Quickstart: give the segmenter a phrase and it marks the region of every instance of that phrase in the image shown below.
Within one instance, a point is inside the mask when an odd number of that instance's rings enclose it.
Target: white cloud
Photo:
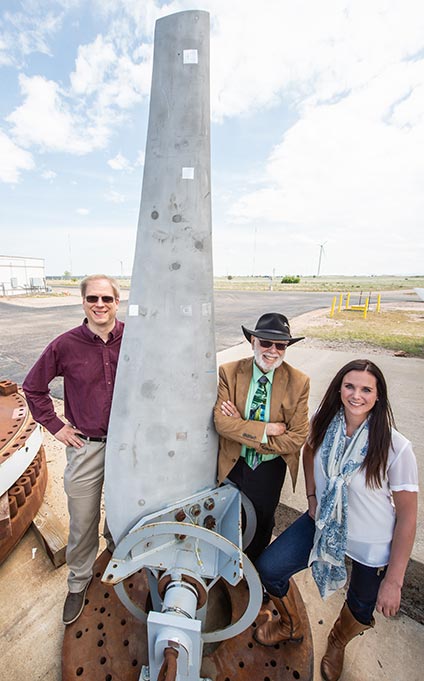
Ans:
[[[32,155],[28,152],[21,148],[10,139],[4,132],[0,130],[0,181],[13,184],[19,182],[21,171],[26,170],[32,170],[35,166]]]
[[[116,191],[117,190],[110,189],[104,196],[107,201],[110,202],[118,204],[124,203],[126,201],[126,197],[122,194]]]
[[[135,167],[144,166],[145,160],[145,153],[144,149],[140,149],[137,155],[137,157],[135,163]]]
[[[129,161],[120,153],[118,153],[115,157],[107,161],[108,165],[114,170],[130,170],[131,168]]]
[[[74,113],[57,83],[39,76],[29,77],[21,75],[19,81],[24,100],[22,105],[15,109],[6,119],[12,124],[12,133],[19,143],[25,146],[35,145],[40,147],[42,151],[65,151],[72,154],[85,154],[95,149],[102,148],[106,143],[110,134],[107,124],[102,121],[100,117],[96,120],[86,120],[79,113]]]
[[[237,1],[229,3],[224,0],[205,0],[203,6],[211,10],[211,90],[212,112],[215,120],[222,121],[225,117],[241,115],[278,104],[283,98],[290,99],[292,106],[301,107],[305,98],[312,96],[317,100],[336,97],[350,88],[371,80],[389,63],[412,56],[422,49],[422,38],[424,31],[424,15],[421,4],[416,0],[388,4],[385,0],[374,0],[373,4],[364,0],[323,0],[318,3],[311,0],[299,0],[295,3],[278,0],[266,0],[258,11],[257,3],[252,0]]]
[[[267,164],[267,186],[246,194],[232,208],[232,218],[241,221],[263,220],[282,224],[293,224],[304,229],[315,229],[318,224],[327,230],[359,227],[389,229],[403,222],[408,215],[416,221],[423,212],[424,200],[416,188],[424,174],[424,157],[416,152],[423,144],[424,130],[423,108],[418,114],[419,88],[408,95],[417,75],[405,64],[388,69],[370,83],[352,92],[334,105],[305,105],[303,117],[286,133],[282,142],[276,146]],[[405,119],[408,110],[413,116]],[[390,124],[401,121],[403,126]]]
[[[78,55],[75,64],[75,70],[70,76],[71,85],[75,93],[79,95],[89,95],[98,90],[103,84],[115,63],[117,58],[113,45],[98,34],[94,42],[88,45],[79,46]]]
[[[90,213],[89,209],[84,208],[80,208],[75,210],[78,215],[84,216],[88,215]]]
[[[39,53],[52,56],[50,41],[61,28],[64,15],[60,7],[47,8],[45,2],[41,3],[33,0],[29,2],[24,0],[20,3],[22,11],[6,11],[0,18],[0,27],[2,31],[2,36],[0,42],[0,64],[14,64],[20,66],[33,53]],[[40,11],[43,15],[40,21]]]
[[[49,170],[46,170],[41,173],[42,178],[44,179],[51,180],[55,179],[57,177],[57,173],[53,171]]]
[[[256,188],[245,190],[228,211],[226,228],[227,248],[236,252],[236,244],[247,240],[246,251],[252,250],[252,229],[258,231],[257,262],[266,263],[266,256],[259,251],[272,245],[274,258],[279,253],[294,266],[288,271],[313,272],[311,267],[318,244],[327,240],[327,260],[332,259],[333,271],[358,272],[363,265],[369,271],[408,271],[422,246],[422,216],[424,212],[424,198],[420,188],[424,171],[424,156],[418,152],[424,141],[424,61],[422,54],[424,27],[424,14],[414,2],[407,4],[413,13],[399,13],[378,2],[367,8],[361,3],[349,4],[349,11],[339,15],[339,26],[334,22],[338,11],[331,13],[326,26],[320,26],[318,17],[312,12],[315,34],[309,50],[301,33],[298,41],[304,51],[296,68],[295,89],[284,77],[284,65],[280,71],[280,92],[297,107],[298,119],[275,146],[264,168],[258,166]],[[253,106],[248,87],[234,107],[223,97],[221,115]],[[263,81],[258,78],[258,101],[272,103],[270,83],[266,74]],[[294,47],[289,56],[289,64],[293,66],[298,53]],[[230,230],[237,235],[235,243],[227,237]],[[220,231],[214,241],[220,243]],[[313,53],[314,63],[307,63]]]

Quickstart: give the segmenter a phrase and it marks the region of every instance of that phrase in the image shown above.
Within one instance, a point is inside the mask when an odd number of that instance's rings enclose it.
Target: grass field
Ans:
[[[424,304],[422,309],[401,309],[385,310],[378,312],[373,311],[369,312],[365,320],[359,311],[343,310],[334,314],[332,319],[329,312],[312,324],[301,329],[301,333],[308,337],[328,341],[334,341],[354,343],[364,343],[395,352],[403,352],[410,356],[424,358]]]
[[[399,276],[366,276],[346,277],[341,275],[301,277],[299,283],[293,284],[281,284],[282,274],[273,278],[264,276],[250,277],[214,277],[214,290],[247,290],[262,291],[269,290],[284,291],[294,290],[298,291],[361,292],[376,292],[392,290],[409,290],[415,288],[424,288],[424,275],[403,277]],[[46,280],[51,287],[79,286],[79,278],[72,278],[67,280],[62,279]],[[130,278],[117,278],[122,288],[129,288],[131,282]]]
[[[282,291],[295,290],[299,291],[360,292],[376,292],[392,290],[406,290],[416,288],[424,288],[424,275],[403,277],[399,276],[363,276],[349,277],[336,275],[332,276],[320,276],[300,277],[299,283],[291,284],[281,284],[282,276],[268,277],[215,277],[214,282],[214,288],[224,290],[269,290]]]

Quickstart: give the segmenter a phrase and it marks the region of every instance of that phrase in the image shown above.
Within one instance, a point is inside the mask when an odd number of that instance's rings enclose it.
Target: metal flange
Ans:
[[[224,537],[204,527],[176,522],[163,522],[145,525],[130,533],[118,544],[102,578],[105,583],[113,585],[120,599],[130,612],[141,621],[146,621],[146,611],[130,598],[123,584],[123,580],[144,567],[155,569],[179,569],[183,572],[187,569],[187,565],[169,564],[171,554],[177,562],[185,545],[189,544],[191,539],[199,540],[203,544],[210,545],[226,558],[225,564],[221,561],[219,573],[207,575],[212,581],[206,586],[207,590],[216,583],[216,579],[222,576],[231,585],[235,586],[244,575],[249,592],[249,599],[245,610],[237,621],[224,628],[202,634],[203,641],[209,643],[228,639],[236,636],[247,628],[255,618],[262,604],[262,588],[257,572],[248,557],[234,544]],[[197,559],[199,577],[204,578],[198,546],[196,551],[183,551],[190,556],[195,556],[193,568]],[[176,538],[182,534],[186,538],[182,541]],[[195,576],[195,569],[189,571]]]

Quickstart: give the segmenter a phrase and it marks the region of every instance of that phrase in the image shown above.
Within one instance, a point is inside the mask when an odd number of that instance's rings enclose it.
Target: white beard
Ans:
[[[255,362],[260,369],[266,373],[270,371],[274,370],[281,366],[285,358],[285,352],[280,355],[271,365],[264,365],[262,361],[262,353],[259,347],[257,349],[256,342],[253,349]]]

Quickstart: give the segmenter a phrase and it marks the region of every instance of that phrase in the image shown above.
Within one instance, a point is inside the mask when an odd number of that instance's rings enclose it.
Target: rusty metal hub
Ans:
[[[33,420],[24,396],[18,392],[17,385],[5,379],[0,384],[0,472],[1,494],[5,500],[6,510],[8,504],[8,516],[2,517],[2,523],[0,527],[0,564],[4,561],[27,530],[41,505],[47,482],[47,469],[44,449],[42,445],[37,449],[27,441],[39,426]]]
[[[122,604],[112,587],[102,584],[101,579],[111,554],[104,550],[95,563],[93,579],[87,592],[86,605],[80,618],[65,629],[62,656],[62,681],[74,681],[78,679],[90,681],[138,681],[142,665],[148,665],[146,625],[133,617]],[[268,648],[260,645],[253,638],[254,629],[267,615],[268,606],[263,607],[256,620],[247,630],[238,636],[218,644],[205,646],[201,675],[216,681],[311,681],[313,673],[313,656],[312,637],[306,610],[299,592],[294,585],[298,610],[305,625],[305,635],[302,644],[281,644]],[[234,587],[229,587],[222,579],[211,592],[208,612],[215,621],[206,623],[207,628],[215,628],[216,620],[237,620],[245,609],[249,594],[245,581]],[[125,588],[131,599],[147,610],[150,599],[146,575],[143,570],[125,580]]]

